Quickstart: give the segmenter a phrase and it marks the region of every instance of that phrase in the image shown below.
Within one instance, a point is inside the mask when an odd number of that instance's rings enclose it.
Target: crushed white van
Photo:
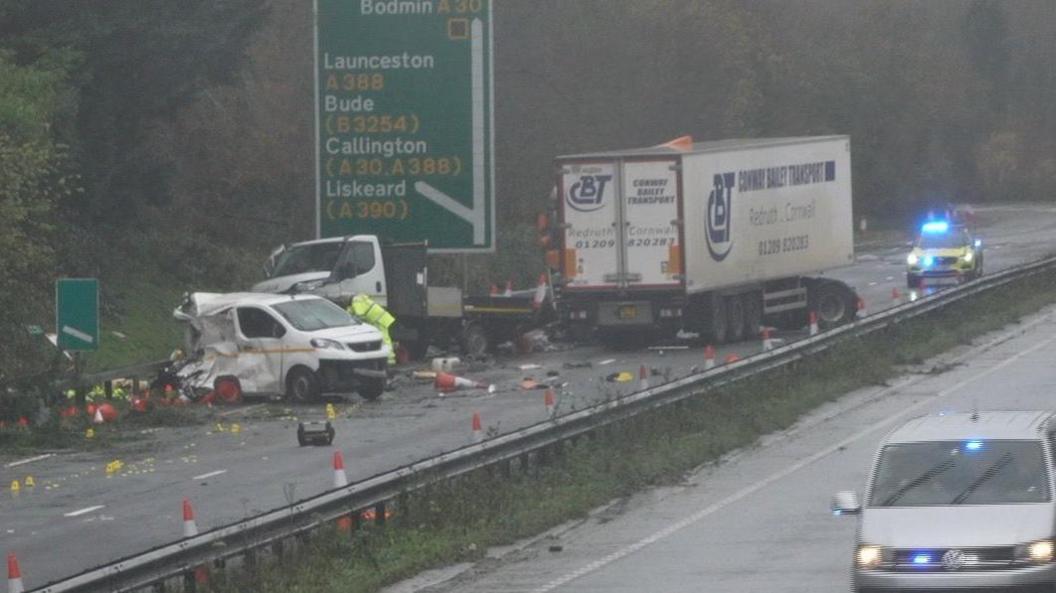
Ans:
[[[290,401],[311,401],[324,394],[344,394],[354,392],[369,400],[378,398],[386,388],[388,349],[377,329],[360,321],[333,303],[321,297],[308,295],[278,295],[255,293],[192,293],[174,312],[174,318],[186,324],[185,343],[187,361],[177,373],[184,385],[211,390],[219,377],[235,377],[244,394],[279,395]]]

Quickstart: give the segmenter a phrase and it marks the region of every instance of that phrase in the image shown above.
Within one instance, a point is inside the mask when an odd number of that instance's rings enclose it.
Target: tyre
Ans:
[[[815,305],[814,309],[817,313],[819,326],[823,329],[830,328],[851,321],[856,314],[854,305],[851,301],[852,295],[849,290],[835,283],[824,283],[818,285],[814,301]]]
[[[729,342],[739,342],[744,340],[745,336],[745,310],[744,301],[742,295],[735,295],[726,298],[727,326],[727,338]]]
[[[726,343],[728,336],[728,331],[726,305],[725,299],[718,297],[712,297],[708,309],[709,326],[708,329],[715,345],[720,345]]]
[[[919,289],[921,285],[921,278],[919,275],[909,274],[907,272],[907,287],[911,289]]]
[[[302,403],[314,401],[318,399],[320,394],[320,384],[317,375],[309,369],[304,367],[296,367],[288,373],[286,381],[286,388],[285,399],[291,402]]]
[[[759,333],[762,325],[763,309],[761,294],[753,292],[743,295],[744,311],[744,334],[747,336],[754,336]]]
[[[358,388],[357,392],[360,396],[369,401],[373,401],[379,398],[385,390],[387,381],[386,379],[363,379]]]
[[[470,323],[464,328],[460,337],[460,345],[464,354],[471,357],[480,357],[485,355],[489,349],[489,343],[488,336],[483,327],[478,323]]]

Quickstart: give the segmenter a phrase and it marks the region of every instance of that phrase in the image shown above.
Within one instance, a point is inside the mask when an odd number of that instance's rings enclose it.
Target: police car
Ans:
[[[907,287],[912,288],[920,288],[923,280],[936,278],[943,279],[951,278],[960,281],[972,280],[983,274],[983,252],[981,240],[972,237],[965,227],[953,224],[945,220],[924,222],[911,252],[907,257]]]

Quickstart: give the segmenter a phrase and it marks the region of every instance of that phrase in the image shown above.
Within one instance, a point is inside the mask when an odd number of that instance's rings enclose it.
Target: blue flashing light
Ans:
[[[921,232],[927,234],[940,234],[948,232],[949,228],[949,222],[942,220],[944,221],[930,221],[923,224],[921,228]]]
[[[971,451],[977,451],[983,448],[983,442],[979,440],[973,440],[965,443],[965,449]]]
[[[913,556],[913,564],[927,564],[931,562],[931,556],[928,554],[917,554]]]
[[[922,260],[922,265],[927,268],[934,266],[934,257],[930,255],[926,255]]]

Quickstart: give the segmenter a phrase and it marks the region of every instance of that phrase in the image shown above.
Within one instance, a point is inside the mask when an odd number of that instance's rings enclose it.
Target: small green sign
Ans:
[[[492,55],[492,0],[316,0],[316,40],[317,232],[320,238],[370,233],[395,242],[427,242],[432,252],[491,252],[495,247]]]
[[[98,351],[100,337],[98,307],[98,279],[76,279],[68,278],[56,280],[56,330],[59,348],[68,351]]]

